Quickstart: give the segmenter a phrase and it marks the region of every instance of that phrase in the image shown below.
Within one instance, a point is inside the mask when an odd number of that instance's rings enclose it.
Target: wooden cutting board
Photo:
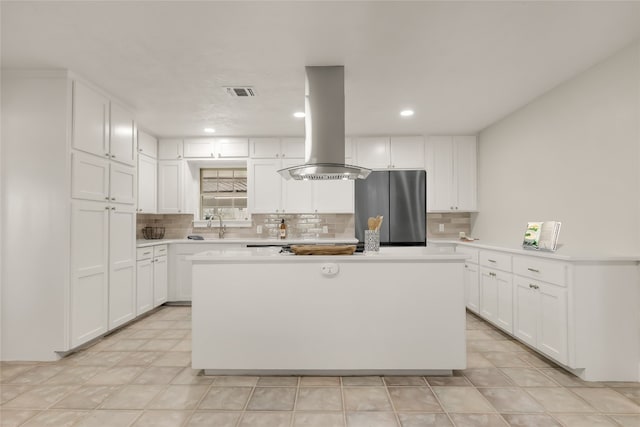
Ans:
[[[292,252],[297,255],[352,255],[356,249],[356,245],[292,245],[291,248]]]

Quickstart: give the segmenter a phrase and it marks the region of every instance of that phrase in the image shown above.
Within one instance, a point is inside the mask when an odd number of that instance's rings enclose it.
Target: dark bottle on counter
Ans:
[[[287,234],[287,226],[284,219],[282,219],[280,224],[279,227],[279,235],[280,239],[285,239]]]

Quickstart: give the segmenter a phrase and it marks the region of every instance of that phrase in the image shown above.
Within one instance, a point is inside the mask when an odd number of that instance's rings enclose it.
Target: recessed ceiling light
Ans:
[[[213,128],[212,128],[206,127],[208,128],[204,128],[204,132],[209,133],[215,133],[215,129]]]
[[[400,114],[401,116],[406,117],[412,116],[414,115],[414,111],[412,110],[404,110],[400,112]]]
[[[299,118],[304,118],[305,116],[305,112],[295,112],[293,115],[294,117]]]

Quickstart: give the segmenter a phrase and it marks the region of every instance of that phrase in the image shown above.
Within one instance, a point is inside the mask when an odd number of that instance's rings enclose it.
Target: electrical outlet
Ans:
[[[445,224],[441,223],[439,225],[439,232],[444,232],[445,230]]]
[[[257,234],[262,234],[262,225],[257,225],[257,231],[256,229]]]
[[[326,234],[330,231],[328,231],[328,226],[323,226],[322,229],[322,233]]]

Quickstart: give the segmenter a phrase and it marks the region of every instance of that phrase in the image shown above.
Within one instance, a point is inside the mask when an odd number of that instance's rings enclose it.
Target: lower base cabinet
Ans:
[[[167,245],[160,245],[153,247],[137,248],[137,287],[136,310],[136,317],[166,302],[168,291],[168,268],[167,253],[168,249]]]
[[[159,306],[168,301],[168,268],[167,255],[163,256],[155,257],[153,261],[153,307]]]
[[[154,268],[153,259],[149,258],[147,259],[137,260],[137,283],[136,316],[143,314],[153,308],[154,298]],[[150,248],[148,252],[152,252]]]
[[[467,261],[464,266],[465,297],[466,307],[471,311],[477,314],[480,314],[480,292],[479,273],[478,265]]]
[[[509,333],[513,333],[513,292],[512,275],[502,271],[483,267],[481,270],[481,281],[480,288],[481,292],[480,301],[480,314],[488,320],[500,328]]]

